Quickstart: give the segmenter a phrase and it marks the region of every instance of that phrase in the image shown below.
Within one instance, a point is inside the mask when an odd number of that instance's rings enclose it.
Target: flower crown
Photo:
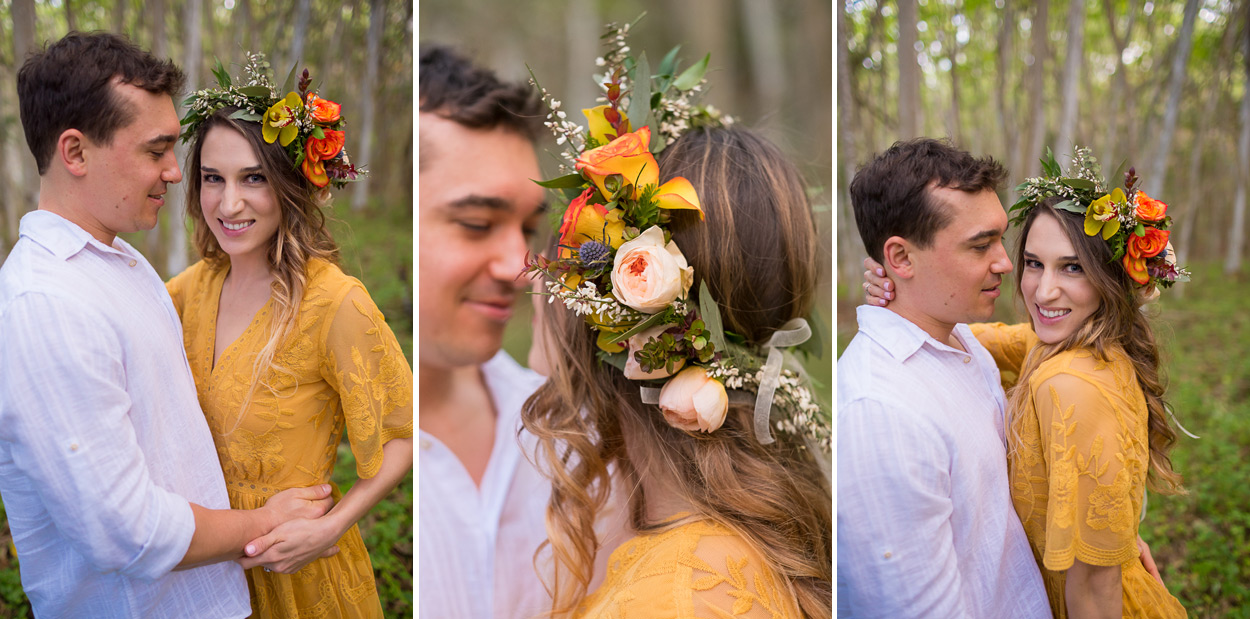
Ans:
[[[1049,148],[1041,161],[1045,175],[1027,179],[1015,189],[1021,196],[1008,212],[1018,212],[1011,220],[1013,224],[1021,223],[1033,208],[1047,198],[1056,197],[1063,199],[1053,207],[1085,216],[1084,231],[1087,236],[1100,235],[1112,249],[1112,262],[1119,261],[1132,279],[1141,286],[1167,288],[1177,282],[1189,281],[1189,273],[1176,265],[1175,256],[1169,241],[1171,217],[1166,215],[1167,205],[1149,196],[1137,187],[1138,179],[1132,167],[1123,173],[1124,186],[1108,189],[1109,183],[1102,178],[1100,166],[1087,147],[1075,147],[1070,174],[1065,174]]]
[[[290,88],[296,72],[293,67],[283,88],[277,91],[268,77],[269,64],[261,53],[250,53],[244,69],[247,80],[246,85],[236,87],[219,61],[213,71],[219,87],[195,91],[183,102],[188,110],[181,122],[185,127],[181,136],[184,143],[193,137],[202,123],[224,106],[239,107],[229,118],[261,123],[263,137],[267,143],[277,142],[284,147],[293,164],[314,185],[322,188],[331,183],[338,189],[366,172],[350,163],[345,148],[345,133],[338,103],[322,98],[308,90],[311,80],[306,68],[298,80],[298,93]],[[289,91],[283,98],[276,93]]]
[[[783,368],[782,347],[801,345],[819,355],[819,342],[804,319],[791,320],[773,335],[761,353],[741,336],[723,330],[719,309],[705,282],[699,287],[697,301],[690,296],[695,274],[668,230],[673,210],[690,210],[706,218],[692,183],[680,176],[661,184],[655,154],[692,127],[732,123],[712,108],[690,104],[690,96],[701,89],[709,57],[678,74],[677,48],[670,52],[652,76],[644,54],[633,59],[625,42],[630,26],[609,25],[604,38],[613,49],[597,63],[604,68],[602,105],[583,111],[588,121],[587,131],[567,120],[558,102],[534,81],[551,111],[545,124],[566,148],[565,161],[573,167],[570,174],[537,184],[561,192],[568,205],[561,216],[556,258],[536,256],[528,260],[526,273],[548,276],[549,304],[558,299],[597,332],[598,358],[622,370],[628,379],[653,381],[641,387],[643,402],[659,406],[669,424],[685,430],[711,432],[722,426],[729,402],[728,388],[755,393],[755,435],[762,444],[771,443],[772,409],[785,411],[774,424],[779,430],[806,435],[828,453],[832,450],[829,414],[817,404],[802,380],[802,372]]]

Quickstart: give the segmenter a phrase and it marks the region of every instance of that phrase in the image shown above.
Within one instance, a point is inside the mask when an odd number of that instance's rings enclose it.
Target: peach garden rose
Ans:
[[[668,423],[677,428],[689,431],[713,432],[723,424],[728,406],[728,395],[722,383],[709,377],[703,367],[693,366],[681,371],[662,387],[659,398],[659,406]]]
[[[693,282],[693,268],[689,267],[683,254],[674,242],[665,243],[663,231],[657,226],[652,226],[637,237],[621,245],[616,254],[611,276],[613,296],[623,304],[640,312],[653,314],[662,310],[675,300],[686,295]]]

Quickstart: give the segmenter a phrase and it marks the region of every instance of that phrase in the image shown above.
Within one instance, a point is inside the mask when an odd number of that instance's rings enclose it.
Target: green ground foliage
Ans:
[[[1183,475],[1187,495],[1171,496],[1150,492],[1147,514],[1139,533],[1150,545],[1169,590],[1182,602],[1191,617],[1250,618],[1250,483],[1250,354],[1250,316],[1244,309],[1250,302],[1250,285],[1242,279],[1222,277],[1217,266],[1200,264],[1194,269],[1193,281],[1164,292],[1155,312],[1154,324],[1169,385],[1166,397],[1182,426],[1201,438],[1196,440],[1180,434],[1172,453],[1173,468]],[[841,282],[838,291],[838,349],[840,354],[855,333],[855,304],[863,297],[857,282]],[[1012,296],[1003,294],[997,319],[1012,320],[1015,314],[1006,301]]]
[[[332,213],[331,229],[342,250],[341,265],[345,272],[361,279],[397,337],[411,365],[413,359],[412,338],[413,329],[412,204],[373,205],[361,212],[351,212],[341,198]],[[390,617],[411,617],[413,612],[413,534],[414,530],[413,475],[409,473],[394,492],[359,522],[365,544],[369,551],[385,616]],[[32,612],[21,586],[18,561],[2,503],[0,503],[0,619],[31,618]],[[345,493],[355,481],[355,460],[345,442],[340,448],[333,479]]]

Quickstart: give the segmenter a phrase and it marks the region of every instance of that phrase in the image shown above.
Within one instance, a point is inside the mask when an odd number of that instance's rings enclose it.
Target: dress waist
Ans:
[[[332,494],[337,497],[339,492],[337,486],[328,480],[302,483],[296,484],[276,484],[248,481],[226,482],[228,494],[243,495],[265,498],[271,497],[278,493],[291,488],[301,488],[323,483],[330,483],[333,490]]]

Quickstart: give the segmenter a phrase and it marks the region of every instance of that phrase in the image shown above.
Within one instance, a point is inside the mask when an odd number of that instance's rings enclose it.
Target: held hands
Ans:
[[[894,284],[885,274],[884,267],[870,257],[866,257],[863,262],[865,268],[864,277],[865,302],[870,305],[884,307],[894,298]]]
[[[1158,581],[1162,585],[1164,584],[1155,562],[1153,558],[1148,544],[1139,536],[1137,539],[1140,555],[1140,559],[1146,571]]]
[[[286,574],[294,573],[315,559],[329,557],[339,552],[339,547],[335,543],[343,533],[330,518],[313,519],[299,518],[282,524],[269,533],[247,544],[244,550],[246,556],[237,561],[245,569],[263,565],[270,571]]]
[[[338,552],[338,547],[333,545],[342,532],[333,533],[334,526],[326,519],[322,518],[334,505],[330,485],[322,484],[317,486],[287,489],[271,497],[261,509],[269,512],[271,528],[267,534],[248,543],[244,549],[245,556],[237,560],[245,569],[265,564],[270,570],[285,573],[292,573],[316,558],[331,556]]]

